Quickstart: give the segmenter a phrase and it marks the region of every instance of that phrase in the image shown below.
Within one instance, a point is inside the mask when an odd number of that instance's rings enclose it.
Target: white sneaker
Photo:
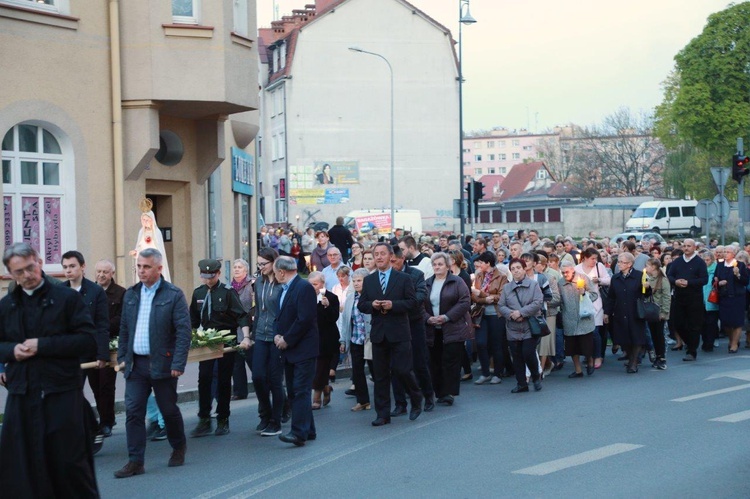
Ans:
[[[490,384],[498,384],[502,383],[502,379],[496,376],[493,376],[490,381]]]
[[[717,348],[719,347],[719,344],[718,340],[715,340],[714,343],[714,347]]]
[[[490,381],[490,377],[489,376],[485,376],[481,375],[474,383],[477,385],[480,385]]]
[[[670,339],[672,338],[667,338],[666,344],[669,345],[674,345],[676,344],[676,340]]]

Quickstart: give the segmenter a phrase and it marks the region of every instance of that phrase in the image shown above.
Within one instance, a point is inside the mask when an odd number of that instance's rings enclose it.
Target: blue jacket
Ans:
[[[277,334],[281,335],[289,347],[281,352],[288,363],[297,363],[314,358],[319,355],[319,339],[317,313],[317,300],[316,293],[312,285],[298,276],[296,276],[291,283],[287,291],[279,313],[276,318],[277,328]]]
[[[184,293],[177,287],[162,278],[153,300],[149,320],[150,374],[152,379],[161,379],[170,378],[172,370],[184,372],[191,341],[192,331],[187,303]],[[123,302],[118,351],[118,363],[125,363],[124,375],[126,379],[130,376],[133,365],[133,347],[135,331],[139,309],[142,283],[138,283],[126,291]]]

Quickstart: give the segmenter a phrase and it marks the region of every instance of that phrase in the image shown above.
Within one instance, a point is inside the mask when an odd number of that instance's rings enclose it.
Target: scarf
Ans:
[[[242,281],[238,282],[234,279],[232,279],[231,284],[232,284],[232,288],[239,294],[241,290],[245,287],[248,282],[247,279],[243,279]]]

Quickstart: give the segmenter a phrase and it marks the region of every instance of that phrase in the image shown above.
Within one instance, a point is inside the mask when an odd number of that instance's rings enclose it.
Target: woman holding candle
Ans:
[[[594,366],[598,369],[601,365],[606,348],[606,330],[604,327],[604,320],[603,303],[599,286],[609,286],[611,282],[611,278],[606,268],[600,261],[600,256],[597,250],[593,247],[589,247],[581,253],[581,263],[575,267],[576,272],[585,274],[594,285],[594,290],[597,295],[596,300],[592,300],[594,304],[594,308],[596,312],[595,318],[594,341]]]
[[[750,279],[746,265],[736,260],[736,250],[734,246],[729,245],[724,248],[724,262],[717,264],[713,281],[718,285],[719,293],[719,318],[722,326],[725,330],[729,339],[728,353],[736,353],[739,347],[739,341],[744,320],[745,309],[746,305],[745,289]]]
[[[626,251],[620,254],[617,263],[620,271],[611,280],[608,296],[604,304],[604,323],[612,323],[613,342],[621,346],[627,354],[627,373],[638,373],[639,355],[643,346],[647,344],[644,320],[638,318],[637,311],[637,301],[645,292],[642,280],[642,272],[637,270],[633,269],[634,257],[631,253]]]
[[[570,374],[568,378],[582,378],[583,374],[580,357],[584,356],[587,360],[587,375],[591,375],[595,372],[594,359],[594,352],[595,316],[580,318],[580,304],[583,294],[588,292],[590,300],[595,301],[598,297],[593,285],[586,275],[576,271],[576,267],[569,261],[563,261],[562,266],[562,276],[558,281],[561,302],[560,306],[564,333],[565,355],[572,358],[574,365],[574,372]]]

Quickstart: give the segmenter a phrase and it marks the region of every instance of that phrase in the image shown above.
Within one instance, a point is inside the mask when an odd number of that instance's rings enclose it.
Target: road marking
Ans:
[[[750,420],[750,410],[744,411],[716,418],[710,419],[710,421],[731,423],[735,423]]]
[[[515,474],[521,474],[541,476],[602,459],[641,448],[643,445],[618,443],[606,446],[563,458],[551,461],[512,472]]]
[[[750,388],[750,384],[744,384],[736,386],[707,392],[706,392],[684,397],[673,399],[670,401],[677,402],[685,402],[722,394]]]
[[[740,371],[735,371],[722,373],[718,373],[710,376],[705,380],[710,380],[722,378],[726,377],[750,382],[750,370],[742,370]]]
[[[232,496],[232,499],[246,498],[264,491],[274,486],[295,478],[300,475],[364,449],[417,430],[424,427],[443,422],[460,417],[457,415],[451,415],[429,420],[419,424],[410,424],[407,428],[384,435],[331,455],[327,450],[286,462],[271,469],[256,473],[204,493],[197,497],[206,499],[227,493],[233,489],[245,486],[259,479],[269,475],[275,475],[270,479],[248,490],[245,490],[236,495]],[[301,465],[305,460],[312,460],[308,465]],[[293,470],[283,473],[284,468],[290,468]]]

